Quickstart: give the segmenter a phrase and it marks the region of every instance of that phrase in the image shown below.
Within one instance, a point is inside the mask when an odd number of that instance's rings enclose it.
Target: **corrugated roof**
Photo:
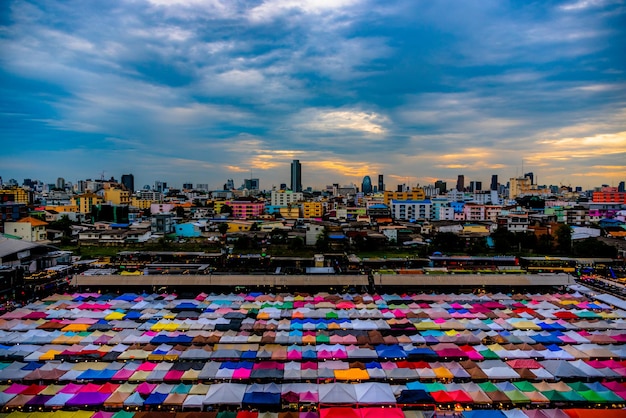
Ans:
[[[18,239],[12,239],[4,237],[0,237],[0,258],[4,258],[12,254],[40,246],[40,244],[36,244],[31,242],[25,241]]]

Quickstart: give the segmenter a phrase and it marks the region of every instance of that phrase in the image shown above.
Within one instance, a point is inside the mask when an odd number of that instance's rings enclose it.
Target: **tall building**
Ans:
[[[193,188],[193,184],[191,183],[183,183],[183,190],[192,190]]]
[[[252,178],[250,179],[244,179],[244,188],[248,190],[260,190],[260,183],[258,178]]]
[[[164,192],[167,188],[167,183],[165,182],[159,181],[155,181],[154,190],[158,192]]]
[[[234,180],[232,179],[227,179],[227,181],[224,185],[224,190],[232,190],[235,188],[234,185]]]
[[[57,189],[65,189],[65,179],[61,177],[58,177],[56,181],[56,185],[55,185]]]
[[[624,181],[621,181],[618,186],[618,192],[622,193],[626,192],[626,186]]]
[[[471,181],[470,184],[470,192],[475,192],[482,191],[482,182],[480,181]]]
[[[464,175],[458,175],[456,187],[456,190],[460,192],[463,192],[465,188],[465,182]]]
[[[383,174],[379,174],[378,177],[378,192],[382,192],[385,191],[384,176]]]
[[[435,188],[439,189],[439,193],[442,194],[446,193],[447,191],[447,184],[446,182],[441,180],[437,180],[435,183]]]
[[[369,176],[365,176],[363,179],[361,187],[361,191],[365,194],[371,194],[373,190],[371,179]]]
[[[134,180],[134,175],[132,174],[123,174],[121,177],[121,182],[124,187],[131,193],[135,191]]]
[[[302,186],[301,165],[299,160],[294,160],[291,164],[291,190],[295,192],[302,192]]]
[[[497,191],[498,189],[498,177],[495,173],[493,176],[492,174],[491,181],[490,190],[493,191]]]

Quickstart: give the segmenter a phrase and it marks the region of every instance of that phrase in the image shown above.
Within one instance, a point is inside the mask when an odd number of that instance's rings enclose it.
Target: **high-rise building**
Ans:
[[[157,181],[155,181],[154,190],[158,192],[164,192],[167,188],[167,182]]]
[[[191,183],[183,183],[183,189],[186,190],[192,190],[193,188],[193,184]]]
[[[621,181],[618,186],[618,192],[622,193],[626,192],[626,185],[624,181]]]
[[[291,190],[295,192],[302,192],[302,186],[301,165],[299,160],[294,160],[291,164]]]
[[[463,192],[465,188],[465,182],[464,175],[458,175],[456,187],[456,190],[460,192]]]
[[[373,190],[372,184],[370,176],[365,176],[363,179],[361,187],[361,191],[365,194],[371,194]]]
[[[65,189],[65,179],[61,177],[58,177],[56,181],[56,185],[55,185],[57,189]]]
[[[121,177],[121,181],[122,185],[126,188],[126,190],[130,191],[131,193],[135,191],[134,180],[134,175],[132,174],[123,174]]]
[[[235,188],[234,185],[234,180],[232,179],[227,179],[227,181],[224,185],[224,190],[232,190]]]
[[[447,191],[447,184],[446,182],[441,180],[437,180],[435,183],[435,188],[439,189],[439,193],[442,194],[446,193]]]
[[[475,192],[482,191],[482,182],[480,181],[471,181],[470,184],[470,192]]]
[[[244,188],[248,190],[259,190],[260,188],[260,183],[258,178],[253,178],[249,179],[244,179]]]
[[[379,174],[378,177],[378,192],[382,192],[385,191],[384,176],[383,174]]]
[[[492,190],[493,191],[498,190],[498,177],[495,173],[493,176],[492,174],[491,181],[490,190]]]

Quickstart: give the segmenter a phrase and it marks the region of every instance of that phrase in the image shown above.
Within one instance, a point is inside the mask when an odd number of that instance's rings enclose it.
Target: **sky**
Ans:
[[[320,187],[334,183],[359,185],[368,174],[376,185],[378,174],[384,174],[387,189],[399,184],[427,185],[440,178],[454,184],[459,174],[488,186],[492,174],[498,174],[500,182],[533,171],[539,183],[590,187],[626,181],[626,0],[573,0],[559,1],[451,0],[256,0],[4,0],[0,2],[0,176],[5,180],[31,178],[53,183],[58,176],[70,181],[134,174],[136,188],[160,180],[177,187],[187,182],[219,188],[231,177],[237,187],[246,178],[259,178],[262,190],[290,182],[290,161],[300,159],[304,186]]]

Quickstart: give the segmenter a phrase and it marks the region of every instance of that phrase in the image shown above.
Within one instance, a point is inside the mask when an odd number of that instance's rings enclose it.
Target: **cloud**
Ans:
[[[486,0],[477,3],[350,0],[331,1],[275,0],[248,2],[208,0],[136,0],[93,4],[76,0],[36,2],[7,0],[0,21],[0,134],[4,140],[0,166],[1,177],[84,178],[101,172],[134,171],[138,183],[152,184],[156,177],[174,184],[191,181],[221,186],[227,177],[258,175],[264,185],[288,181],[290,160],[297,158],[303,163],[304,185],[359,182],[365,174],[385,173],[389,188],[396,179],[451,179],[460,174],[485,181],[493,174],[512,178],[522,164],[548,183],[571,177],[590,187],[620,174],[619,165],[623,165],[626,110],[625,36],[623,2],[593,0],[542,4],[520,4]],[[49,167],[52,155],[63,163]]]
[[[384,124],[388,122],[385,116],[372,112],[365,112],[357,110],[334,110],[308,109],[301,112],[295,117],[296,123],[296,127],[316,131],[328,132],[349,130],[371,135],[381,135],[385,133]]]

